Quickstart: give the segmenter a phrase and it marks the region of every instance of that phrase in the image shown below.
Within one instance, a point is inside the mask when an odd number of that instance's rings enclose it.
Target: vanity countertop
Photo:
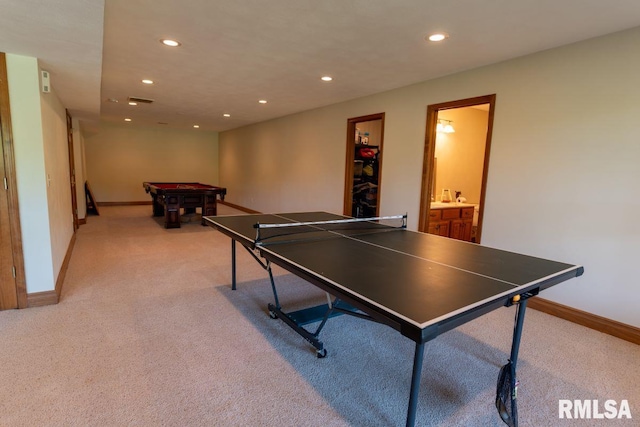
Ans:
[[[448,203],[438,202],[431,202],[430,204],[430,208],[433,209],[455,208],[475,207],[477,205],[466,203],[462,203],[452,202]]]

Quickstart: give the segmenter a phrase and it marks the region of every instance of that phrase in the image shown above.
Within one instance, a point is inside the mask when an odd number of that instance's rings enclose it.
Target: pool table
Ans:
[[[219,187],[195,182],[143,182],[144,190],[151,195],[153,203],[153,217],[164,216],[164,224],[165,228],[180,228],[180,223],[181,209],[185,209],[185,214],[195,213],[196,208],[201,208],[202,217],[207,216],[215,216],[217,213],[216,199],[219,194],[221,200],[223,200],[226,193],[226,188]],[[201,224],[206,225],[205,220],[201,219]]]

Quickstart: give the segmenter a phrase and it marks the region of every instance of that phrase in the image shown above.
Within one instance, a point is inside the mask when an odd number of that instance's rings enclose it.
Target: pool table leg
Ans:
[[[153,214],[154,217],[160,217],[164,215],[164,207],[158,197],[157,194],[152,193],[151,196],[152,196]]]
[[[217,212],[216,195],[214,194],[212,195],[203,195],[202,212],[202,226],[207,225],[204,216],[216,216]]]
[[[180,228],[180,211],[181,207],[180,202],[178,197],[174,195],[166,195],[164,203],[165,228]]]

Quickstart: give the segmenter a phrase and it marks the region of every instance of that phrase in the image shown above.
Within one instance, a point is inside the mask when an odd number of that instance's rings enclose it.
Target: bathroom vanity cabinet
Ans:
[[[428,233],[461,240],[468,241],[472,241],[472,234],[474,210],[474,206],[464,206],[454,203],[450,204],[440,203],[437,204],[433,203],[430,209],[428,227]]]

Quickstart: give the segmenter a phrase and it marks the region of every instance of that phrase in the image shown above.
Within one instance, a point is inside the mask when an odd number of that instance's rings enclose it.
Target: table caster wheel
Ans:
[[[327,354],[326,348],[325,350],[324,348],[321,350],[317,350],[316,353],[317,358],[325,358]]]
[[[278,317],[276,313],[275,312],[270,310],[269,313],[270,318],[275,319],[279,318]]]

